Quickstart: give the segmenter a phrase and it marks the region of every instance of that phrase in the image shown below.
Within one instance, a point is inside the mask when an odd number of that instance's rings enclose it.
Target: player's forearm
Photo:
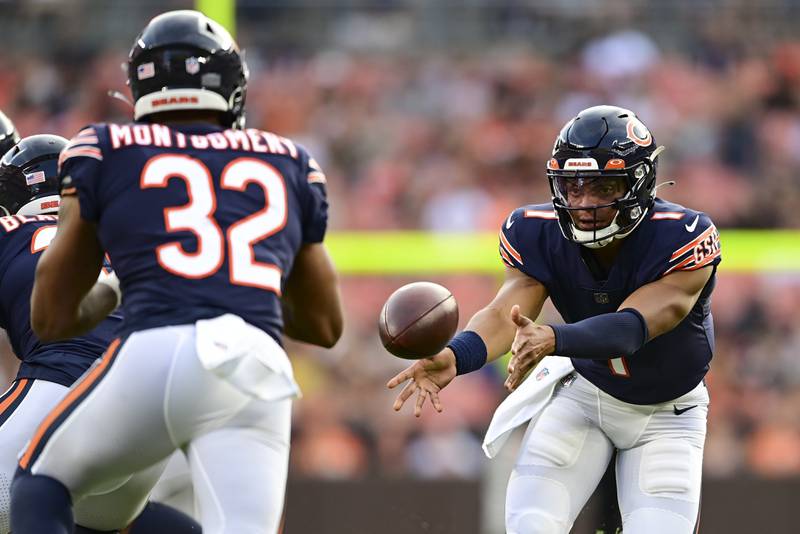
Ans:
[[[87,331],[85,325],[95,318],[80,311],[88,294],[92,291],[102,267],[104,252],[97,239],[94,225],[81,219],[78,198],[66,197],[61,200],[57,235],[42,255],[37,265],[35,281],[31,296],[31,325],[34,332],[43,342],[66,338]]]
[[[295,284],[288,288],[283,300],[284,334],[296,340],[328,348],[333,347],[341,336],[343,328],[343,314],[338,284],[335,279],[328,283],[317,286],[316,291],[306,284]]]
[[[603,314],[591,317],[571,324],[557,325],[551,325],[555,338],[554,352],[559,355],[575,358],[592,359],[608,359],[621,356],[630,356],[639,350],[648,340],[648,330],[644,319],[638,311],[632,308],[627,308],[616,312]]]
[[[106,285],[97,283],[87,294],[72,312],[67,312],[62,315],[54,314],[49,314],[45,317],[40,317],[37,323],[32,313],[32,328],[42,342],[51,342],[80,336],[93,329],[109,315],[118,306],[118,295]]]
[[[547,292],[544,286],[533,278],[513,268],[506,268],[504,283],[491,303],[474,315],[468,323],[463,332],[459,333],[448,345],[455,354],[459,375],[479,369],[486,363],[497,359],[509,351],[516,335],[517,328],[511,318],[511,309],[518,305],[522,313],[532,317],[537,317],[547,297]]]
[[[60,285],[55,275],[58,271],[49,267],[47,250],[37,266],[36,277],[31,296],[31,315],[30,320],[32,330],[41,341],[48,342],[63,338],[65,332],[69,331],[76,316],[80,301],[78,294],[71,287],[61,291]]]
[[[515,336],[516,328],[514,324],[509,318],[509,314],[503,310],[489,305],[477,312],[470,320],[464,330],[476,332],[481,338],[486,346],[487,362],[494,361],[507,353],[510,349]]]
[[[305,244],[298,253],[291,273],[287,280],[282,297],[284,316],[284,331],[286,335],[297,340],[328,348],[336,344],[342,333],[343,327],[343,314],[337,273],[323,244]]]
[[[74,324],[75,331],[65,337],[72,337],[83,334],[93,329],[118,307],[119,302],[118,298],[118,294],[105,284],[97,283],[84,298],[79,307],[77,319]]]
[[[284,334],[295,340],[327,348],[333,347],[341,336],[343,328],[342,314],[340,310],[326,315],[317,311],[313,313],[302,313],[310,307],[299,308],[284,306]]]

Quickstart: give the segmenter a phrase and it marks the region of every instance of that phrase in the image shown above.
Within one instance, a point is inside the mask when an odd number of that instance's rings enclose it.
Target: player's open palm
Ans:
[[[442,406],[439,396],[439,391],[452,381],[457,372],[454,353],[448,347],[435,356],[418,360],[413,364],[393,377],[386,385],[391,389],[409,380],[394,402],[393,409],[398,412],[407,400],[417,391],[417,397],[414,413],[417,418],[421,415],[423,405],[428,397],[436,412],[442,412]]]
[[[553,353],[555,346],[555,336],[552,328],[545,325],[539,325],[521,313],[518,305],[516,305],[512,307],[510,316],[517,328],[514,340],[511,349],[512,357],[508,365],[508,371],[509,375],[505,382],[505,386],[509,391],[513,391],[520,385],[527,374],[533,368],[546,356]]]

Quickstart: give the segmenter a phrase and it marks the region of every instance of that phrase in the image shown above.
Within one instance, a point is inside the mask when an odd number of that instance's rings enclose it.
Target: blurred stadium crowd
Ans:
[[[618,25],[579,8],[596,2],[562,2],[563,13],[552,14],[557,2],[531,2],[563,27],[580,24],[579,36],[559,47],[534,46],[519,37],[526,31],[539,31],[539,43],[548,36],[522,2],[498,2],[490,20],[516,38],[490,40],[462,48],[460,39],[421,50],[408,41],[416,18],[398,17],[396,8],[417,2],[386,2],[365,22],[364,13],[336,19],[336,32],[319,46],[296,50],[261,40],[277,23],[253,2],[243,2],[239,41],[246,46],[251,73],[248,96],[248,124],[291,137],[310,148],[327,172],[332,210],[331,230],[422,229],[432,231],[495,231],[508,212],[520,204],[550,200],[544,167],[559,127],[580,108],[602,102],[633,108],[667,149],[660,161],[659,181],[676,180],[677,185],[659,190],[662,197],[708,212],[721,229],[724,267],[725,228],[800,228],[800,40],[783,38],[779,30],[751,32],[748,3],[731,2],[737,9],[682,26],[678,37],[637,25],[634,17],[619,17]],[[381,349],[374,326],[382,301],[408,278],[348,277],[344,281],[347,324],[345,336],[331,354],[292,344],[290,349],[305,396],[296,406],[293,475],[351,479],[371,476],[480,477],[486,468],[480,448],[481,435],[503,394],[501,365],[459,379],[444,393],[445,413],[416,420],[409,413],[393,414],[385,381],[404,364]],[[743,474],[776,476],[800,474],[800,274],[722,274],[714,300],[718,344],[709,380],[712,402],[705,466],[708,474],[722,477]],[[89,121],[127,119],[126,105],[105,95],[110,88],[124,90],[123,47],[77,47],[79,18],[56,2],[34,2],[40,13],[23,11],[22,22],[35,19],[51,29],[40,48],[31,40],[20,55],[7,47],[0,57],[0,107],[15,121],[22,134],[55,133],[70,136]],[[436,279],[451,288],[461,304],[462,323],[495,293],[497,278],[465,274]],[[130,29],[160,9],[191,6],[174,1],[134,8]],[[278,22],[298,18],[297,9],[275,1]],[[618,17],[625,6],[647,10],[651,2],[611,2]],[[782,18],[780,7],[797,3],[771,1],[770,20]],[[109,23],[115,31],[129,25],[115,18]],[[676,2],[676,9],[690,9],[692,2]],[[63,2],[78,8],[92,2]]]

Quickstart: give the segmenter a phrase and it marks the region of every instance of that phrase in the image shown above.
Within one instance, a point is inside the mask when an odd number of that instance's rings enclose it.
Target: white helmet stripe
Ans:
[[[179,110],[211,110],[224,112],[229,111],[229,103],[219,94],[205,89],[187,88],[180,89],[167,89],[145,95],[137,100],[134,107],[134,118],[137,120],[143,116],[160,112]]]
[[[20,207],[15,214],[29,216],[50,213],[57,213],[60,203],[60,196],[56,194],[34,199]]]

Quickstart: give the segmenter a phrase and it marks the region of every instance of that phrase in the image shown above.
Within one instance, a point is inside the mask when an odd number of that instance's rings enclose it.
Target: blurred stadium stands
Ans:
[[[238,40],[246,48],[251,74],[248,96],[248,124],[289,136],[309,147],[326,170],[332,207],[332,230],[494,231],[510,209],[522,204],[550,199],[543,168],[559,126],[580,108],[606,102],[633,108],[668,149],[660,161],[659,180],[676,180],[678,185],[660,190],[661,196],[708,212],[721,229],[724,261],[725,228],[800,228],[800,39],[797,32],[800,4],[797,0],[724,1],[474,0],[461,2],[413,0],[239,1]],[[383,300],[408,278],[375,276],[344,279],[347,325],[344,338],[330,354],[291,344],[291,353],[306,397],[296,405],[292,468],[294,477],[345,480],[400,478],[483,480],[486,490],[502,500],[507,465],[486,462],[480,450],[481,435],[503,394],[501,369],[492,367],[458,380],[444,392],[445,414],[420,419],[390,412],[393,395],[383,384],[403,363],[381,350],[374,323]],[[722,273],[713,301],[718,344],[709,380],[713,398],[704,466],[708,479],[800,478],[800,273]],[[120,65],[135,34],[151,16],[163,10],[192,7],[188,1],[0,0],[0,108],[16,122],[23,135],[47,132],[70,136],[87,122],[128,118],[126,105],[105,95],[108,89],[125,89]],[[462,322],[495,292],[496,277],[455,273],[435,279],[451,288],[462,306]],[[502,516],[502,508],[488,509],[487,533]]]

